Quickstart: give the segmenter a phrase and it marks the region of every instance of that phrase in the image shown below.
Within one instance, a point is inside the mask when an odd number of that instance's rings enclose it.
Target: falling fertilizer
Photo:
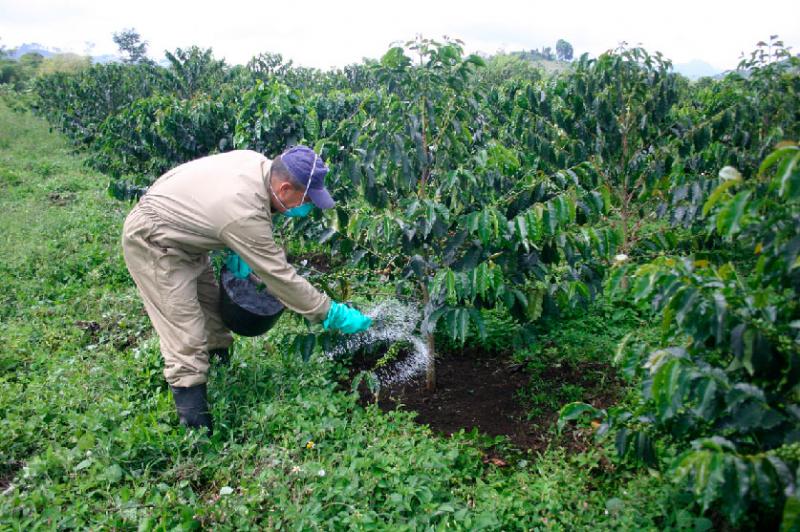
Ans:
[[[365,332],[349,336],[325,353],[331,359],[344,356],[377,344],[392,344],[405,341],[411,346],[411,351],[406,357],[373,371],[382,385],[398,384],[406,382],[424,371],[430,359],[431,354],[425,341],[414,332],[422,317],[415,304],[404,304],[394,299],[379,301],[375,306],[361,310],[373,320],[373,326]]]

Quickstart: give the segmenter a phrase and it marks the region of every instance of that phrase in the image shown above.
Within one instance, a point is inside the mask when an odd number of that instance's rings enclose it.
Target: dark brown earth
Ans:
[[[596,362],[582,362],[575,366],[566,364],[548,368],[534,377],[526,373],[524,366],[504,358],[454,354],[437,358],[437,389],[432,393],[425,391],[423,377],[409,383],[382,390],[378,405],[385,410],[400,408],[417,412],[416,422],[429,425],[435,432],[450,435],[464,428],[468,432],[476,427],[480,433],[492,436],[506,436],[512,445],[522,450],[542,451],[552,445],[562,446],[571,451],[580,452],[592,445],[591,428],[570,426],[559,436],[555,430],[560,405],[544,411],[529,419],[530,406],[522,398],[532,378],[546,381],[538,383],[539,388],[556,390],[560,387],[569,384],[582,386],[585,391],[582,400],[600,408],[606,408],[618,400],[622,385],[609,366]],[[599,386],[598,371],[607,375],[604,386]],[[371,394],[363,393],[362,402],[373,401]]]
[[[17,472],[22,468],[23,464],[22,462],[12,460],[6,463],[0,464],[0,493],[2,493],[9,487]]]

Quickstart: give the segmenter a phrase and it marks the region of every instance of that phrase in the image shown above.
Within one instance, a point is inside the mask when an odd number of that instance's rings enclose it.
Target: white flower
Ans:
[[[320,469],[317,474],[320,477],[324,477],[326,475],[326,471],[324,469]]]
[[[628,259],[628,255],[620,253],[622,254],[619,254],[615,255],[614,260],[615,262],[620,263],[625,261]]]

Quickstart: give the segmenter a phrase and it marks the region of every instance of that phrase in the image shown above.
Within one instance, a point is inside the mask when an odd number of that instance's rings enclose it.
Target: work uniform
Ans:
[[[285,252],[274,242],[269,185],[271,161],[255,151],[237,150],[195,160],[176,167],[159,178],[131,211],[124,224],[122,243],[126,264],[142,296],[146,310],[159,336],[166,380],[171,386],[188,387],[207,382],[208,350],[229,347],[233,339],[219,315],[219,291],[207,251],[229,248],[238,254],[263,281],[271,293],[288,308],[316,323],[324,320],[330,308],[331,300],[316,289],[287,262]]]

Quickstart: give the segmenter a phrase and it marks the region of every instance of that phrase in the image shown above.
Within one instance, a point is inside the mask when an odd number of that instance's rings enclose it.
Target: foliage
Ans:
[[[476,76],[481,84],[485,87],[485,90],[500,86],[505,83],[512,83],[515,81],[523,79],[533,81],[541,80],[544,76],[542,68],[536,64],[513,54],[497,54],[485,59],[485,67],[476,72]]]
[[[29,84],[38,77],[60,72],[70,74],[74,74],[86,69],[92,64],[89,57],[71,53],[55,54],[46,58],[39,53],[31,52],[23,55],[17,60],[9,58],[0,58],[0,84],[8,84],[18,91],[22,91],[28,88]]]
[[[585,299],[585,284],[591,296],[610,256],[617,252],[632,253],[640,243],[651,247],[654,238],[669,247],[655,221],[667,196],[694,185],[687,173],[718,165],[731,153],[709,145],[711,134],[723,140],[747,138],[746,131],[725,132],[752,117],[760,124],[791,124],[794,92],[788,90],[798,77],[777,73],[778,66],[753,70],[747,86],[731,91],[743,114],[718,108],[725,99],[706,92],[724,90],[724,84],[691,91],[661,55],[624,47],[591,60],[583,56],[572,70],[549,79],[512,66],[507,82],[499,86],[487,81],[504,74],[482,68],[483,60],[462,56],[461,44],[421,39],[393,48],[378,62],[325,74],[293,67],[278,54],[260,54],[244,70],[230,68],[213,58],[210,50],[177,50],[161,76],[135,99],[167,91],[175,100],[123,101],[89,114],[83,137],[104,153],[92,159],[115,175],[139,174],[140,185],[192,155],[229,149],[228,131],[234,130],[234,145],[273,154],[296,142],[314,143],[332,164],[331,187],[343,203],[334,220],[328,220],[334,233],[322,233],[326,241],[356,261],[414,280],[424,301],[442,294],[426,294],[435,273],[464,257],[467,267],[458,262],[455,271],[467,273],[490,255],[507,281],[541,283],[548,300],[562,290]],[[170,139],[149,132],[162,114],[154,112],[153,102],[194,110],[191,124],[202,127],[206,141],[188,141],[188,149],[170,148]],[[463,339],[475,298],[449,296],[449,328]],[[55,79],[51,86],[41,85],[45,112],[62,121],[76,117],[50,97],[75,82]],[[487,296],[517,309],[526,299],[499,288]],[[669,203],[673,220],[685,220],[687,209],[678,196]],[[511,265],[515,249],[524,249],[528,266]],[[746,143],[737,150],[750,161],[756,152]],[[82,109],[92,86],[77,99],[71,109]],[[201,92],[218,104],[196,107]],[[93,136],[106,119],[99,143]],[[441,308],[441,302],[429,307],[428,317]],[[547,223],[543,240],[536,224]],[[758,150],[775,134],[759,139]],[[62,124],[68,132],[83,124]],[[541,271],[531,278],[536,263]]]
[[[794,183],[771,188],[757,168],[780,141],[800,137],[799,61],[775,37],[764,43],[726,78],[693,84],[672,72],[670,62],[660,54],[623,46],[592,59],[585,55],[554,74],[508,57],[483,58],[465,55],[461,41],[440,41],[420,38],[389,49],[381,59],[326,72],[296,67],[276,54],[263,53],[245,66],[229,66],[198,47],[174,52],[168,68],[145,65],[95,67],[73,75],[54,74],[37,80],[38,111],[89,151],[91,163],[112,175],[112,190],[122,197],[135,195],[167,168],[191,158],[236,147],[256,149],[272,156],[299,141],[314,146],[329,163],[328,185],[337,200],[336,210],[282,225],[279,231],[327,246],[334,266],[322,286],[334,296],[366,298],[391,292],[420,304],[425,318],[420,328],[433,348],[477,338],[486,345],[507,345],[508,339],[487,335],[487,320],[506,315],[519,346],[541,325],[588,304],[600,294],[608,271],[618,272],[619,283],[607,295],[628,289],[639,306],[649,304],[666,319],[663,342],[640,348],[632,335],[619,360],[635,380],[643,380],[642,399],[601,412],[579,405],[566,410],[563,417],[604,416],[599,435],[616,434],[621,454],[658,466],[669,452],[689,452],[686,459],[717,460],[727,472],[743,466],[736,460],[760,456],[762,470],[789,447],[770,442],[786,437],[792,410],[781,406],[788,392],[752,361],[747,364],[729,346],[734,335],[742,353],[762,353],[767,341],[788,384],[794,376],[785,321],[795,308],[791,283],[778,282],[765,257],[781,242],[791,250],[790,218],[781,219]],[[773,494],[767,521],[796,502],[767,488],[718,502],[718,478],[696,480],[690,465],[681,470],[699,490],[699,510],[713,508],[737,523],[746,509]],[[745,430],[728,421],[735,407],[759,416],[758,405],[781,414],[773,426]],[[691,413],[700,382],[715,382],[711,395],[720,411],[707,418]],[[314,335],[303,329],[290,344],[314,348]],[[539,61],[554,54],[547,48],[515,56]],[[757,222],[777,224],[760,240],[753,240]],[[649,352],[661,352],[661,363],[642,368]],[[657,380],[666,392],[654,397],[655,373],[670,370]]]
[[[574,50],[571,44],[563,39],[559,39],[556,44],[556,52],[559,60],[565,61],[569,61],[573,59]]]
[[[208,154],[229,149],[232,145],[234,117],[232,112],[235,107],[222,98],[215,100],[205,95],[199,95],[191,99],[185,100],[167,96],[155,96],[139,99],[122,111],[111,116],[102,125],[90,161],[93,167],[108,174],[112,177],[159,175],[176,165]],[[139,177],[137,184],[144,185],[150,184]]]
[[[254,87],[243,95],[241,103],[238,107],[234,145],[238,149],[251,149],[264,153],[279,154],[291,145],[298,144],[301,139],[315,137],[319,126],[313,108],[308,108],[304,103],[300,93],[277,81],[266,83],[259,80]]]
[[[150,65],[127,66],[113,64],[95,65],[88,69],[77,74],[59,73],[37,79],[34,85],[38,98],[36,110],[75,142],[84,145],[91,145],[96,139],[97,132],[107,118],[140,99],[150,97],[166,86],[163,72]]]
[[[177,48],[174,53],[166,51],[165,55],[170,64],[167,74],[167,79],[171,90],[181,99],[190,99],[199,93],[216,94],[226,77],[225,64],[223,60],[218,60],[214,58],[212,49],[203,49],[193,46],[188,49]]]
[[[657,430],[676,441],[690,443],[691,448],[680,453],[670,464],[670,475],[690,488],[704,512],[714,504],[735,524],[756,507],[761,508],[757,518],[771,524],[783,511],[785,530],[797,526],[796,499],[800,413],[798,390],[800,386],[800,308],[798,304],[800,229],[800,147],[785,142],[766,158],[755,175],[747,180],[729,166],[719,173],[723,180],[705,202],[702,214],[708,236],[722,238],[732,249],[733,260],[717,262],[716,256],[664,258],[633,268],[619,268],[616,279],[631,275],[629,294],[638,301],[647,301],[662,317],[662,339],[657,350],[633,343],[621,345],[616,360],[631,376],[642,380],[642,400],[634,412],[611,411],[601,413],[587,405],[572,404],[562,411],[564,421],[587,413],[604,419],[600,434],[616,428],[616,445],[621,456],[630,452],[648,463],[656,463],[651,437]]]
[[[411,414],[358,407],[357,397],[337,388],[328,363],[315,359],[305,365],[284,348],[302,325],[285,319],[264,339],[237,339],[231,367],[211,369],[209,388],[217,429],[211,439],[179,429],[162,370],[158,345],[120,255],[119,234],[128,206],[104,195],[105,177],[87,169],[65,138],[47,132],[47,125],[29,115],[0,109],[0,221],[4,229],[0,283],[0,333],[4,348],[0,356],[0,512],[4,528],[230,529],[277,528],[324,529],[394,529],[447,528],[471,530],[588,529],[654,529],[665,523],[691,525],[694,518],[678,511],[661,482],[646,474],[606,475],[596,451],[573,456],[560,450],[546,451],[541,457],[511,454],[505,469],[484,463],[485,447],[497,440],[463,433],[443,439],[412,420]]]
[[[65,53],[61,54],[56,54],[50,57],[44,58],[38,66],[37,71],[37,75],[44,76],[55,73],[64,73],[71,74],[79,72],[88,68],[91,66],[91,58],[87,56],[83,56],[72,53]]]
[[[146,63],[149,61],[147,57],[147,41],[142,41],[141,36],[134,28],[128,28],[113,34],[113,41],[118,47],[120,53],[123,54],[123,62],[129,64]]]

